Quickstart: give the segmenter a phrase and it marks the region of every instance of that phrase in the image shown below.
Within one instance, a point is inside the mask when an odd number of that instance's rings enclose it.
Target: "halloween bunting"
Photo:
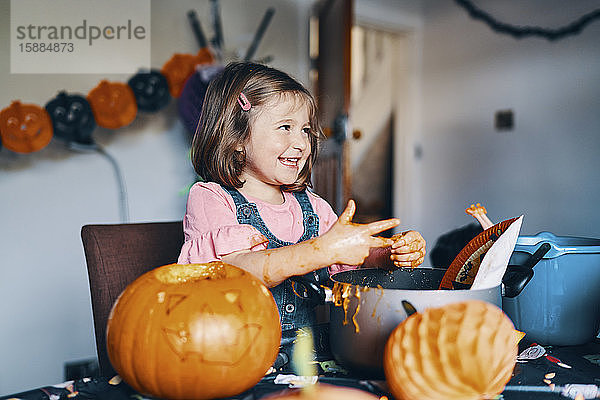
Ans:
[[[204,48],[199,51],[197,55],[176,53],[163,65],[161,72],[166,78],[168,82],[170,92],[172,97],[177,98],[181,95],[184,85],[187,80],[193,73],[196,65],[209,64],[213,63],[214,61],[212,54],[209,49]]]
[[[106,80],[102,80],[96,87],[89,92],[87,98],[91,105],[96,121],[99,126],[110,129],[116,129],[130,124],[135,118],[137,114],[137,105],[134,94],[129,85],[119,82],[110,82]]]
[[[92,134],[96,126],[96,124],[90,104],[83,96],[75,94],[69,94],[62,90],[58,95],[47,103],[45,107],[52,120],[55,137],[67,142],[85,145],[89,145],[93,144]]]
[[[23,104],[19,101],[13,101],[10,106],[3,109],[0,113],[0,134],[4,147],[12,151],[19,153],[29,153],[37,151],[46,146],[50,141],[53,135],[52,122],[46,110],[34,104]]]
[[[133,91],[137,103],[138,109],[142,111],[153,112],[157,111],[163,108],[169,103],[170,99],[169,89],[167,79],[158,70],[152,70],[148,72],[139,72],[131,78],[129,79],[128,84]]]
[[[215,58],[214,51],[221,52],[220,45],[216,49],[209,47],[205,38],[198,41],[201,47],[197,54],[176,53],[158,70],[141,71],[133,76],[125,83],[103,80],[85,96],[62,90],[43,107],[33,104],[22,104],[19,100],[15,100],[7,107],[0,111],[0,150],[4,147],[9,150],[19,153],[29,153],[38,151],[48,145],[53,136],[67,143],[74,143],[82,145],[95,145],[92,135],[96,125],[108,129],[117,129],[131,124],[137,116],[138,109],[145,112],[155,112],[167,106],[171,97],[178,98],[182,95],[186,82],[190,81],[186,88],[186,94],[178,106],[180,115],[187,130],[191,132],[195,131],[207,85],[222,68]],[[262,22],[245,59],[253,55],[275,10],[269,9]],[[190,11],[189,16],[197,39],[202,34],[195,13]],[[222,43],[222,34],[218,44]]]

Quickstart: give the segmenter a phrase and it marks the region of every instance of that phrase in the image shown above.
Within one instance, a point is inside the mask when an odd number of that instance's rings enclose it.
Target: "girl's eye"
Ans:
[[[292,130],[291,129],[291,125],[287,124],[283,124],[285,125],[281,125],[278,129],[282,129],[288,131]]]
[[[304,129],[303,127],[303,131],[302,129],[303,133],[304,133],[308,135],[310,135],[311,131],[311,128],[309,127],[305,127]]]

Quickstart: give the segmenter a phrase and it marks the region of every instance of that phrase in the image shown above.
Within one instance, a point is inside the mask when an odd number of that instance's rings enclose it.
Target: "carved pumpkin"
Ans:
[[[484,399],[493,398],[502,391],[509,380],[516,362],[517,350],[519,336],[509,318],[497,306],[477,300],[470,301],[450,304],[439,308],[430,308],[412,315],[401,323],[391,334],[386,344],[384,356],[384,369],[388,384],[395,398],[407,400],[412,399]]]
[[[119,82],[110,82],[103,79],[99,84],[88,93],[87,99],[91,106],[96,121],[99,126],[110,129],[116,129],[128,125],[135,119],[137,112],[137,105],[134,94],[129,85]]]
[[[312,390],[301,390],[287,391],[283,394],[274,395],[265,397],[264,400],[370,400],[379,399],[379,397],[362,390],[345,387],[341,387],[325,384],[316,384]]]
[[[128,84],[132,89],[136,99],[138,109],[149,112],[154,112],[159,110],[166,106],[169,102],[171,97],[169,93],[169,89],[167,79],[158,70],[152,70],[148,72],[139,72],[128,81]]]
[[[51,141],[53,134],[52,122],[48,114],[44,108],[34,104],[21,104],[20,101],[13,101],[9,106],[0,111],[0,135],[2,139],[3,146],[12,151],[20,153],[31,153],[42,149]]]
[[[184,265],[172,264],[157,268],[141,276],[126,288],[113,306],[107,326],[107,351],[113,367],[127,383],[139,392],[160,398],[179,399],[205,399],[231,396],[242,392],[255,385],[272,365],[278,353],[281,335],[279,315],[274,299],[265,285],[251,274],[239,268],[220,262]]]
[[[54,135],[58,138],[67,142],[74,142],[79,144],[88,145],[93,144],[92,133],[96,126],[96,124],[90,104],[83,96],[73,94],[69,95],[65,91],[61,91],[58,95],[47,103],[45,107],[51,118],[53,123]]]
[[[168,82],[170,92],[172,97],[177,98],[180,96],[185,83],[194,71],[197,65],[208,64],[212,63],[214,60],[212,54],[208,48],[202,48],[197,55],[176,53],[163,65],[161,72],[166,78]]]

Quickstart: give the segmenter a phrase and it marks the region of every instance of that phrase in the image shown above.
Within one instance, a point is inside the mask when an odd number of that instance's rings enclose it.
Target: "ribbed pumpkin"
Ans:
[[[491,304],[476,300],[472,300],[429,309],[414,314],[401,323],[392,333],[387,341],[384,356],[384,369],[388,384],[395,398],[407,400],[420,399],[463,399],[489,399],[502,392],[512,373],[516,360],[519,336],[515,330],[511,321],[499,308]]]
[[[279,315],[274,299],[265,285],[250,273],[234,266],[219,262],[185,265],[171,264],[154,269],[141,276],[128,286],[113,305],[107,327],[107,351],[112,364],[124,381],[141,393],[161,398],[176,399],[207,399],[231,396],[242,392],[253,386],[262,378],[277,356],[281,335]]]
[[[345,387],[341,387],[325,384],[316,384],[313,389],[308,391],[303,389],[276,395],[268,396],[263,400],[375,400],[379,399],[379,397],[362,390]]]

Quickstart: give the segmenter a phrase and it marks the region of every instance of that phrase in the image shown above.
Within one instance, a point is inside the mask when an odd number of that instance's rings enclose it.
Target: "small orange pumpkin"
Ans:
[[[115,129],[120,128],[129,124],[136,118],[137,112],[137,105],[134,93],[130,86],[124,83],[118,82],[111,82],[103,80],[87,94],[87,99],[91,106],[97,124],[102,127],[110,129]]]
[[[270,292],[264,284],[250,273],[234,266],[219,262],[206,264],[166,265],[148,272],[137,279],[125,289],[113,306],[107,326],[107,351],[112,364],[121,377],[136,390],[155,397],[173,399],[206,399],[232,396],[247,390],[258,382],[274,362],[279,350],[281,331],[278,309]]]
[[[376,400],[381,398],[362,390],[319,383],[314,385],[314,387],[310,390],[301,389],[299,390],[287,391],[284,393],[265,397],[264,400]]]
[[[186,81],[193,73],[197,65],[210,64],[214,61],[213,55],[208,48],[202,48],[197,55],[176,53],[162,66],[161,73],[166,77],[169,87],[169,91],[172,97],[177,98],[180,96]]]
[[[53,136],[53,130],[52,121],[49,115],[45,109],[35,104],[23,104],[18,101],[13,101],[9,106],[0,111],[0,134],[4,147],[12,151],[20,153],[30,153],[40,150],[49,144]]]
[[[504,387],[511,377],[516,361],[519,336],[510,320],[497,306],[478,300],[471,300],[463,302],[450,304],[439,308],[430,308],[412,315],[396,327],[387,341],[384,354],[384,369],[387,382],[395,398],[406,400],[418,399],[471,400],[492,398],[503,391]]]

